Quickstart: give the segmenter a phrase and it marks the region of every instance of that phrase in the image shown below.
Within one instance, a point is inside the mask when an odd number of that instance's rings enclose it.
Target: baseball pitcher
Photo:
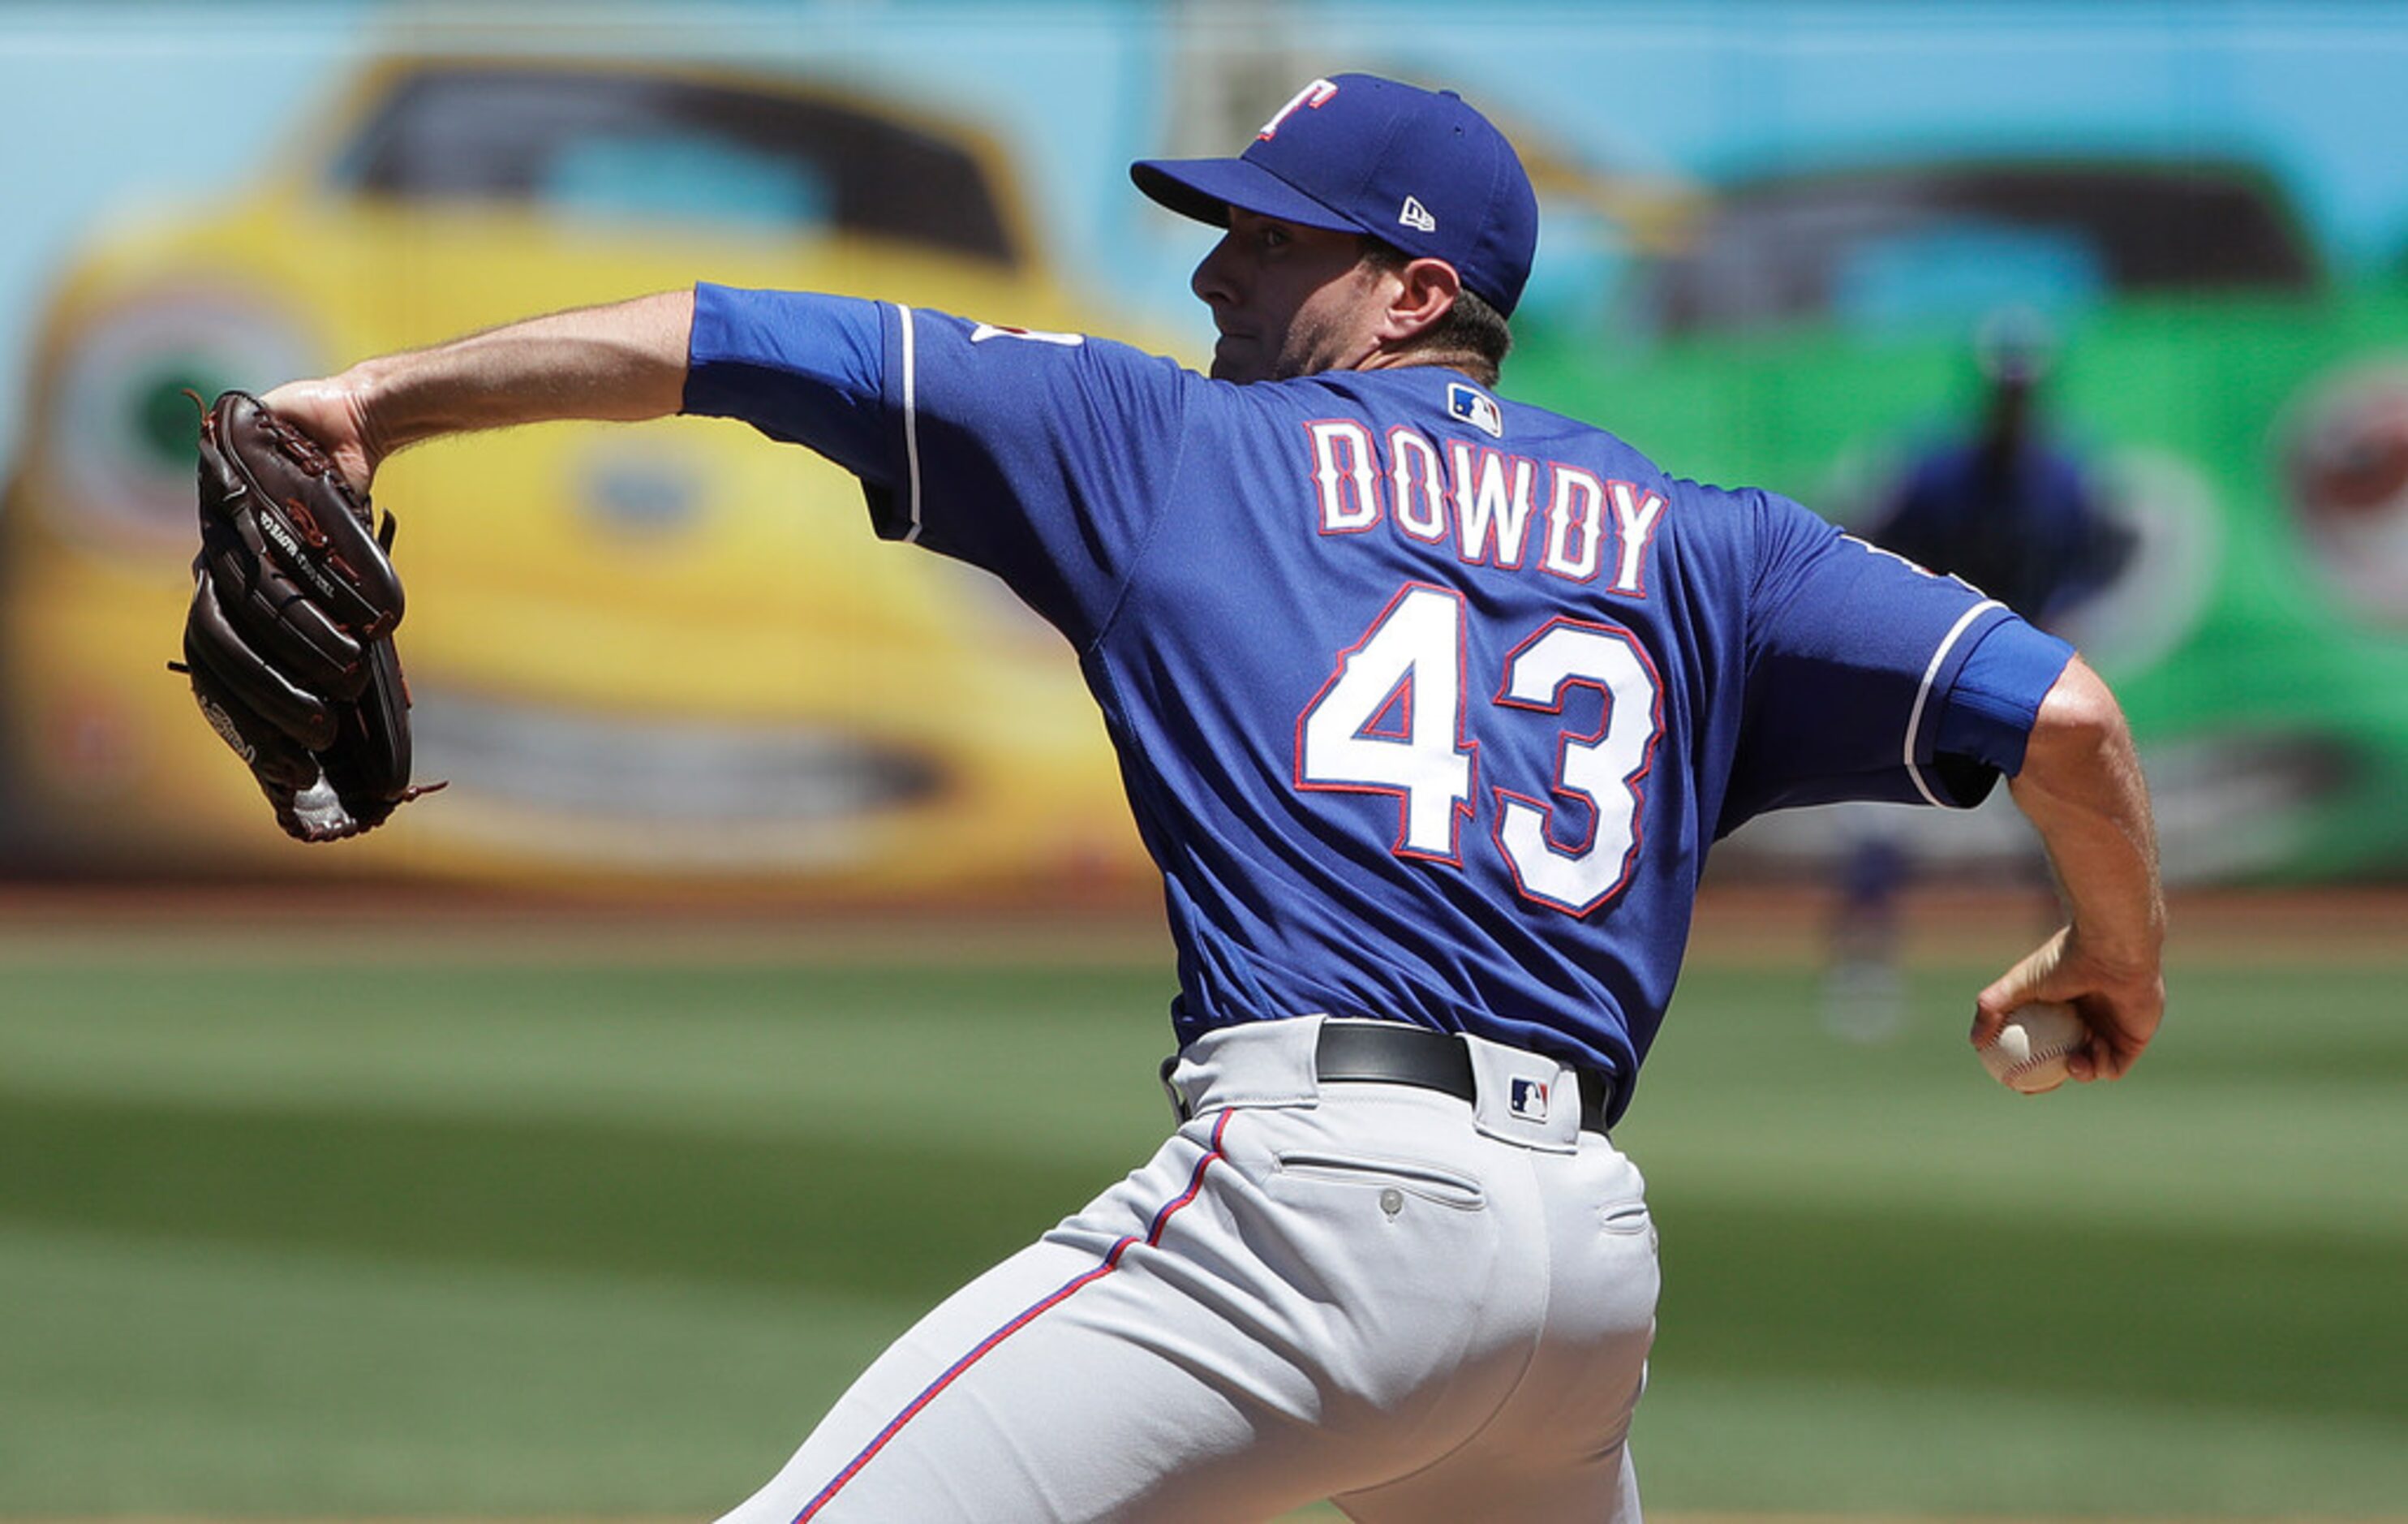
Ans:
[[[861,479],[876,533],[988,569],[1064,635],[1106,719],[1138,825],[1161,871],[1179,969],[1167,1084],[1177,1127],[1152,1160],[932,1312],[858,1378],[771,1481],[727,1517],[740,1524],[1256,1520],[1326,1497],[1366,1524],[1639,1520],[1628,1435],[1655,1321],[1658,1262],[1640,1173],[1612,1142],[1672,992],[1710,846],[1760,811],[1849,798],[1968,808],[2004,775],[2053,855],[2070,910],[2067,926],[1975,998],[1977,1042],[2032,1000],[2071,1002],[2088,1028],[2075,1079],[2121,1076],[2158,1024],[2163,920],[2146,796],[2117,704],[2077,655],[1972,587],[1859,542],[1781,496],[1679,480],[1602,429],[1512,401],[1496,384],[1537,240],[1539,206],[1513,148],[1463,100],[1362,74],[1311,82],[1232,159],[1137,164],[1141,192],[1221,233],[1191,281],[1218,331],[1209,377],[1119,344],[871,301],[711,285],[551,316],[278,389],[263,400],[319,441],[361,492],[391,451],[449,433],[560,418],[733,417],[834,460]]]

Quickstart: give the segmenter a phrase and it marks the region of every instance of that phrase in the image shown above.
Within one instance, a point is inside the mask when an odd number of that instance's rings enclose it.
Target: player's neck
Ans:
[[[1495,387],[1496,378],[1477,357],[1457,352],[1423,347],[1383,348],[1374,350],[1353,368],[1369,371],[1421,367],[1452,369],[1484,386]]]

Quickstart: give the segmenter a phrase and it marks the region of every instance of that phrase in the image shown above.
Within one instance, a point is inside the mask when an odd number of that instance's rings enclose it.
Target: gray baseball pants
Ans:
[[[1188,1118],[1145,1167],[934,1310],[864,1373],[769,1485],[725,1517],[728,1524],[1072,1524],[1076,1521],[1221,1524],[1266,1518],[1327,1497],[1361,1524],[1637,1524],[1641,1517],[1626,1437],[1641,1389],[1658,1287],[1655,1238],[1639,1172],[1601,1133],[1579,1131],[1573,1105],[1534,1118],[1528,1078],[1573,1091],[1553,1061],[1472,1039],[1477,1100],[1395,1084],[1319,1081],[1313,1064],[1319,1016],[1217,1030],[1182,1054],[1168,1081]]]

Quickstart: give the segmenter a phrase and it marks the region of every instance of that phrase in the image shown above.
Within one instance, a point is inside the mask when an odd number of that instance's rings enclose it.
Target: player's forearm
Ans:
[[[2070,903],[2072,927],[2087,956],[2134,971],[2157,970],[2166,929],[2154,826],[2146,788],[2128,726],[2111,692],[2087,666],[2076,657],[2046,697],[2028,746],[2023,769],[2010,784],[2014,801],[2038,829]]]
[[[411,443],[455,433],[558,420],[639,421],[675,413],[681,406],[693,315],[692,292],[675,291],[609,306],[566,311],[507,325],[424,350],[380,357],[357,365],[337,381],[348,389],[371,462]]]

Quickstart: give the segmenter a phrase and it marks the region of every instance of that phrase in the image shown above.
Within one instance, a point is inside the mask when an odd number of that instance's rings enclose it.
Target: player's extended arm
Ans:
[[[2069,1067],[2076,1080],[2120,1077],[2146,1046],[2158,1026],[2164,1004],[2161,955],[2166,921],[2148,795],[2124,714],[2105,683],[2076,656],[2045,697],[2028,740],[2023,769],[2011,782],[2012,797],[2041,834],[2070,908],[2070,924],[1981,993],[1971,1036],[1976,1047],[1994,1037],[2008,1012],[2035,999],[2072,1003],[2093,1030],[2088,1051],[2072,1057]]]
[[[285,383],[261,400],[325,445],[358,490],[366,490],[380,461],[403,446],[450,434],[554,420],[638,421],[673,414],[681,408],[693,317],[693,292],[682,290],[525,320],[425,349],[366,359],[331,378]]]

